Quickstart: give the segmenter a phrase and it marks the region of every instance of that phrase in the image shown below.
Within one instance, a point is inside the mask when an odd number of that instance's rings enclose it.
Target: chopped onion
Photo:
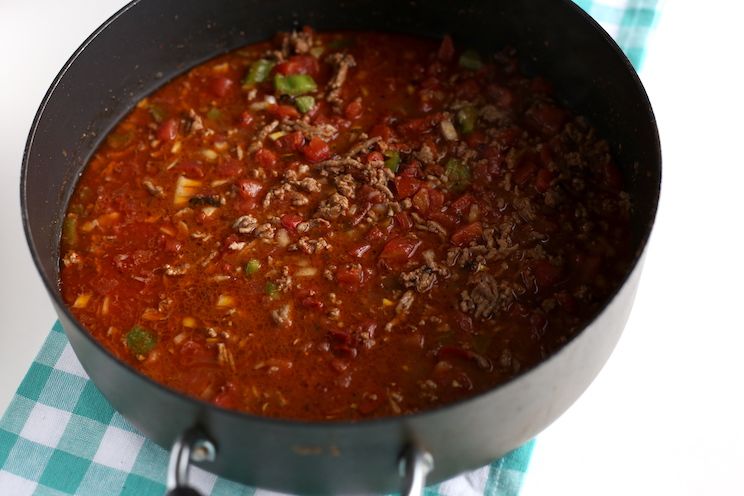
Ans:
[[[182,320],[182,325],[185,327],[192,328],[196,328],[197,326],[197,322],[195,318],[188,316],[189,317],[184,317]]]
[[[301,267],[295,272],[295,276],[298,277],[311,277],[317,275],[318,271],[319,270],[315,267]]]
[[[174,204],[177,206],[183,206],[187,204],[191,197],[193,197],[198,191],[202,184],[201,181],[187,178],[183,176],[179,176],[177,180],[174,195]]]
[[[291,240],[290,241],[289,233],[284,229],[279,229],[277,232],[276,236],[277,242],[280,247],[285,247],[289,245]]]
[[[110,300],[109,296],[105,296],[101,305],[101,315],[105,316],[108,315],[110,306]]]
[[[472,204],[469,210],[468,217],[468,223],[472,223],[478,220],[480,212],[479,213],[479,208],[478,204]]]
[[[82,308],[86,308],[93,294],[89,293],[84,293],[79,295],[78,295],[72,306],[79,309]]]
[[[218,157],[218,155],[214,150],[210,149],[204,149],[200,152],[204,158],[209,161],[215,161]]]
[[[453,124],[450,120],[446,119],[440,122],[440,127],[443,135],[448,141],[452,141],[457,140],[458,136]]]
[[[276,104],[276,98],[272,95],[267,95],[263,101],[254,103],[249,106],[249,109],[255,111],[259,110],[263,110],[272,105]]]
[[[233,297],[229,295],[220,294],[218,298],[216,305],[219,308],[228,308],[233,307],[235,302]]]

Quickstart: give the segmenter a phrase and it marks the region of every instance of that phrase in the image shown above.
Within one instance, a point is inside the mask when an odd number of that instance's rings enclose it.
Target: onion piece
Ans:
[[[317,275],[319,270],[315,267],[301,267],[295,272],[295,276],[298,277],[312,277]]]
[[[279,229],[277,232],[276,236],[277,242],[280,247],[285,247],[289,245],[291,241],[289,234],[286,229]]]

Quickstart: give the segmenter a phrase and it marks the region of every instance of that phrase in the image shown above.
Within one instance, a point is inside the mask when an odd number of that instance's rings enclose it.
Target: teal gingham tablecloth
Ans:
[[[168,452],[144,437],[111,407],[89,379],[73,352],[57,321],[23,380],[0,422],[0,496],[50,495],[84,495],[97,496],[115,494],[146,496],[164,494]],[[658,17],[659,6],[656,0],[575,0],[577,4],[595,18],[620,45],[636,68],[642,63],[646,39]],[[517,496],[534,446],[534,440],[486,466],[426,489],[427,496]],[[276,493],[235,483],[195,467],[191,472],[190,483],[207,496],[269,496]]]

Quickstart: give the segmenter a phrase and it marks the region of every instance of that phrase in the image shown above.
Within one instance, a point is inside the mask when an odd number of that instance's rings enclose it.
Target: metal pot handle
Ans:
[[[188,476],[191,462],[214,461],[217,454],[216,446],[204,433],[197,429],[189,429],[176,439],[171,449],[168,468],[166,485],[167,489],[166,496],[200,496],[199,492],[188,484]],[[425,488],[426,477],[433,468],[433,458],[427,451],[410,444],[399,459],[399,470],[404,483],[400,496],[422,496]]]
[[[403,479],[403,487],[401,491],[401,496],[423,496],[426,483],[426,478],[433,468],[434,464],[432,455],[426,451],[414,445],[409,445],[399,459],[399,470],[400,474]]]
[[[188,476],[191,462],[214,461],[217,453],[215,444],[202,432],[196,429],[190,429],[181,434],[175,441],[171,449],[167,473],[166,496],[200,496],[199,492],[188,484]]]

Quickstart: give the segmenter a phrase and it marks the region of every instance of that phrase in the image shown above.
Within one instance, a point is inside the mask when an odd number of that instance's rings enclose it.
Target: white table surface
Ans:
[[[641,75],[655,108],[662,137],[664,160],[662,201],[634,309],[619,345],[598,379],[570,410],[539,436],[522,495],[744,495],[744,240],[743,173],[744,121],[741,20],[744,10],[737,1],[696,2],[677,0],[666,2]],[[56,317],[27,250],[21,226],[18,187],[21,156],[31,121],[49,84],[72,51],[103,21],[125,3],[121,0],[0,0],[0,227],[2,231],[0,246],[0,411],[4,410]]]

